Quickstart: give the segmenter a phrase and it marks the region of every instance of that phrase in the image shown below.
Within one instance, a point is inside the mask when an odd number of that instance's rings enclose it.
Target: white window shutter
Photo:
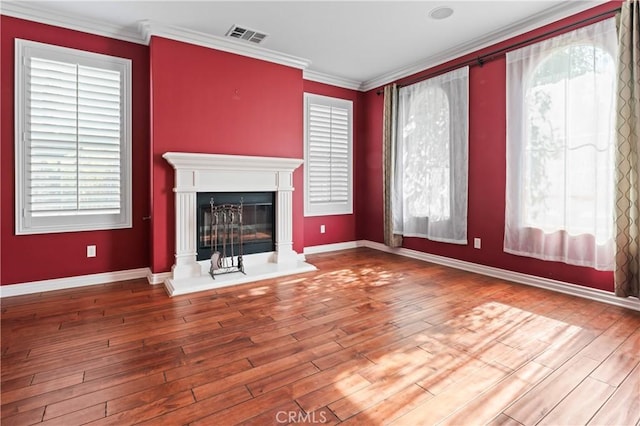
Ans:
[[[131,63],[127,60],[16,39],[16,60],[20,66],[16,76],[16,173],[16,234],[22,234],[122,228],[131,226],[131,134],[130,125]]]
[[[30,193],[30,202],[26,207],[28,214],[44,216],[54,214],[60,211],[73,211],[77,209],[77,86],[76,65],[29,57],[29,82],[28,86],[29,98],[28,118],[26,130],[30,144],[28,158],[30,170],[27,174],[27,186]]]
[[[119,213],[121,207],[120,190],[120,112],[120,74],[114,71],[85,67],[67,63],[31,57],[29,68],[29,115],[27,130],[30,140],[28,185],[31,198],[26,210],[34,216],[47,216],[55,214],[75,214],[79,212],[106,213]]]
[[[78,178],[79,196],[79,209],[85,211],[97,211],[107,213],[118,213],[121,207],[120,188],[121,165],[120,158],[120,123],[121,119],[120,96],[120,74],[115,72],[86,67],[79,67],[78,122],[78,152],[79,174]]]
[[[315,95],[305,94],[305,100],[306,172],[305,215],[341,214],[352,213],[352,112],[352,103],[348,101]]]

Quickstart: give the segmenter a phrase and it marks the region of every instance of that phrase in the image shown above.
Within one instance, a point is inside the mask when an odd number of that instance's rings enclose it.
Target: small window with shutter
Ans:
[[[352,101],[341,99],[305,93],[305,117],[304,121],[305,129],[305,216],[312,216],[346,214],[353,214],[352,191],[352,124],[353,108]]]
[[[31,234],[126,228],[131,226],[131,60],[16,39],[16,234]]]

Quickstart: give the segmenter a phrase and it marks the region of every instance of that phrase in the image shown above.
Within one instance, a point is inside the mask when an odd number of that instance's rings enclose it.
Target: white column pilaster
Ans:
[[[276,219],[275,252],[273,257],[273,261],[278,264],[289,263],[297,262],[297,254],[293,249],[293,200],[293,170],[281,170],[276,173],[277,188],[276,195]]]
[[[276,194],[276,235],[275,242],[276,250],[273,259],[275,263],[288,263],[297,261],[297,254],[293,249],[293,244],[292,240],[293,234],[293,221],[292,190],[279,190]]]
[[[175,202],[176,214],[176,245],[175,264],[172,268],[173,278],[177,279],[199,277],[201,274],[201,268],[196,259],[197,254],[196,243],[196,192],[180,192],[176,191],[176,198]]]

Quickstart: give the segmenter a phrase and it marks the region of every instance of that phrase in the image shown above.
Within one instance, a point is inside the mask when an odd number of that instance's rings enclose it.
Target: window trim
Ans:
[[[345,99],[332,97],[310,93],[304,93],[304,158],[305,162],[304,173],[304,217],[353,214],[353,105],[353,101]],[[310,168],[308,164],[309,152],[309,116],[310,106],[311,102],[325,106],[332,106],[348,110],[348,155],[347,202],[330,202],[319,205],[311,205],[309,196]]]
[[[14,120],[15,130],[14,142],[15,192],[14,204],[15,208],[15,235],[24,235],[132,228],[132,61],[128,59],[15,38]],[[29,201],[27,184],[29,180],[28,175],[29,143],[26,137],[28,129],[28,81],[26,59],[32,56],[67,62],[73,62],[93,67],[119,70],[121,74],[121,96],[122,102],[120,150],[121,209],[119,214],[79,214],[64,216],[33,217],[27,213],[26,205]]]

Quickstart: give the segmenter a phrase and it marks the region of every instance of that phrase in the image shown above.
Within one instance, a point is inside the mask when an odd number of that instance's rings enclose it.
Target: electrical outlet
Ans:
[[[474,248],[477,249],[481,249],[481,239],[479,238],[474,238]]]
[[[320,226],[320,233],[324,234],[326,231],[325,225],[323,224],[321,225]]]
[[[87,258],[96,257],[96,245],[88,245],[87,248]]]

